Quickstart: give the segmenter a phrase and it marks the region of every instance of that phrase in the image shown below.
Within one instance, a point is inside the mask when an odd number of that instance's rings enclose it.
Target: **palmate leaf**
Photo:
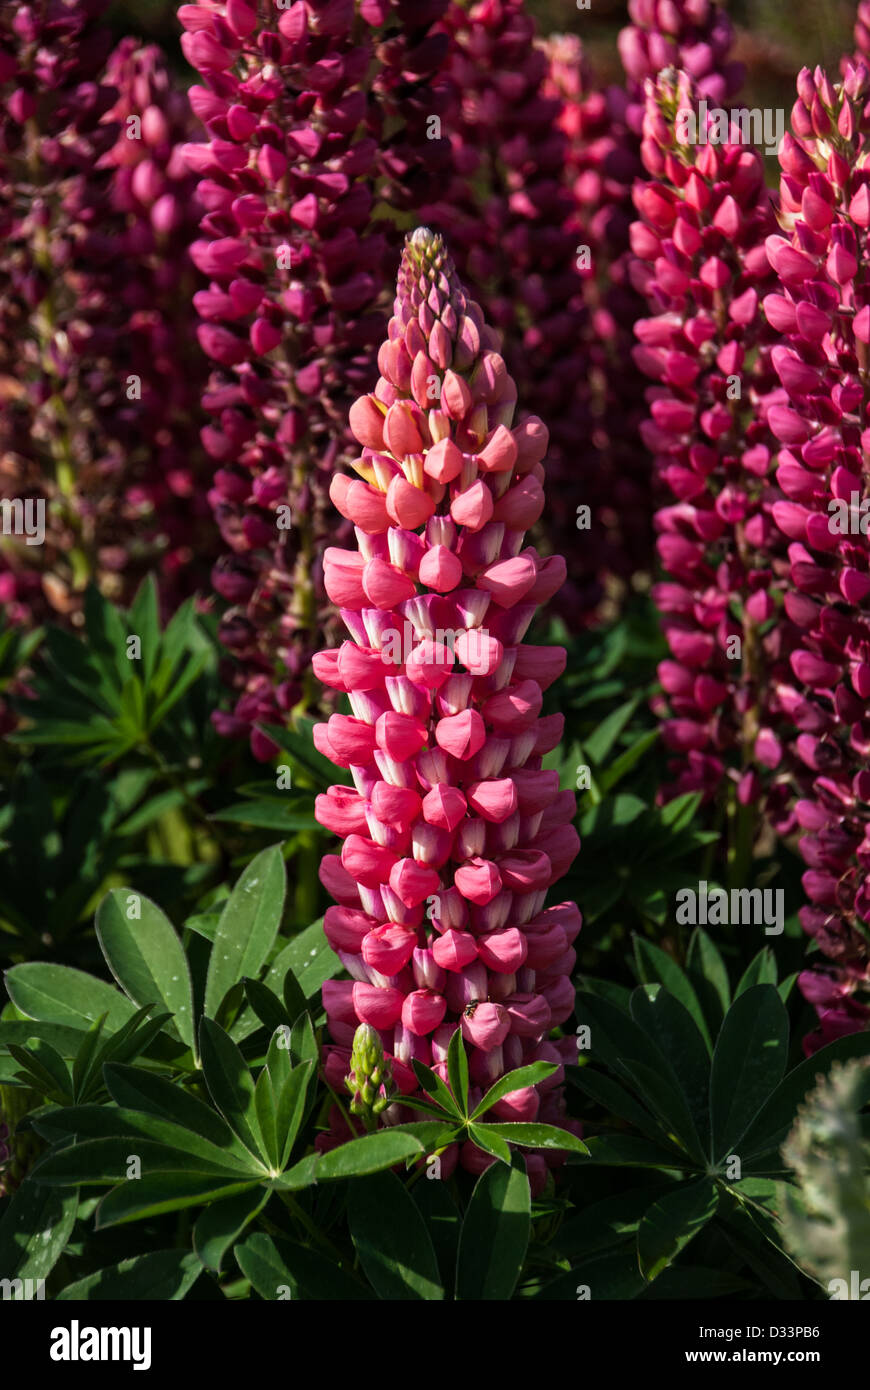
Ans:
[[[99,1270],[68,1285],[55,1296],[60,1301],[178,1301],[184,1299],[202,1272],[202,1267],[196,1256],[182,1249],[174,1250],[154,1251],[128,1258],[112,1266]]]
[[[654,1054],[655,1065],[649,1065],[633,1060],[620,1066],[623,1077],[629,1077],[648,1103],[652,1104],[659,1119],[669,1136],[673,1136],[697,1165],[703,1165],[707,1157],[691,1112],[686,1094],[678,1080],[674,1078],[668,1065],[660,1060],[661,1054],[657,1049]]]
[[[279,1189],[294,1190],[314,1182],[334,1181],[346,1178],[360,1177],[389,1168],[405,1160],[420,1157],[424,1151],[424,1145],[411,1132],[385,1129],[355,1139],[327,1153],[309,1155],[272,1184]]]
[[[538,1062],[515,1070],[500,1078],[486,1093],[470,1117],[473,1121],[480,1117],[504,1096],[522,1088],[535,1085],[554,1073],[557,1069],[555,1064]]]
[[[141,588],[128,614],[120,612],[91,585],[84,598],[85,642],[51,629],[46,640],[46,660],[38,666],[33,679],[35,697],[17,702],[26,723],[11,736],[18,742],[79,749],[64,753],[64,762],[72,766],[92,762],[105,765],[146,744],[180,703],[213,658],[211,647],[198,627],[191,600],[181,607],[161,639],[154,582],[149,578]],[[138,656],[128,650],[128,636],[140,639]]]
[[[660,948],[642,937],[634,935],[634,952],[639,977],[644,984],[657,981],[664,985],[669,993],[679,1002],[692,1018],[706,1046],[708,1054],[712,1054],[712,1043],[699,999],[688,977],[676,961]]]
[[[125,1182],[111,1190],[101,1201],[96,1210],[95,1226],[98,1231],[114,1226],[151,1218],[198,1205],[221,1202],[252,1190],[251,1182],[228,1182],[211,1176],[166,1170],[154,1174],[148,1173],[135,1182]]]
[[[315,1074],[315,1064],[311,1059],[298,1064],[281,1083],[274,1082],[275,1106],[275,1121],[277,1144],[276,1154],[279,1166],[283,1169],[288,1162],[307,1109],[312,1080]],[[271,1077],[273,1071],[269,1068],[266,1073]]]
[[[219,1274],[224,1256],[265,1204],[269,1196],[268,1190],[260,1187],[252,1187],[205,1208],[196,1221],[193,1236],[194,1251],[200,1262],[207,1268]]]
[[[17,1189],[6,1207],[0,1222],[0,1278],[38,1280],[46,1278],[63,1252],[71,1236],[78,1209],[78,1191],[63,1192],[40,1185],[30,1175]]]
[[[509,1165],[511,1161],[511,1151],[507,1143],[496,1131],[496,1126],[468,1123],[468,1136],[471,1142],[485,1152],[490,1154],[499,1161]]]
[[[218,1149],[234,1154],[240,1162],[250,1163],[250,1154],[225,1121],[215,1110],[177,1084],[139,1068],[113,1063],[105,1067],[104,1076],[107,1088],[116,1105],[126,1110],[132,1110],[188,1128]]]
[[[462,1225],[457,1261],[455,1297],[461,1301],[476,1300],[505,1301],[511,1298],[524,1263],[531,1227],[531,1203],[528,1179],[519,1159],[514,1159],[515,1166],[499,1163],[494,1164],[483,1173],[476,1184]]]
[[[399,1179],[390,1173],[379,1173],[353,1183],[349,1189],[348,1210],[350,1233],[362,1267],[371,1284],[382,1299],[404,1301],[422,1300],[437,1301],[444,1298],[436,1257],[425,1223],[409,1193]]]
[[[463,1118],[463,1111],[457,1104],[452,1092],[439,1075],[416,1059],[412,1059],[412,1067],[422,1089],[432,1098],[434,1105],[426,1108],[430,1113],[438,1114],[440,1109],[445,1115],[459,1119]],[[413,1106],[419,1098],[413,1097],[408,1098],[408,1104]],[[401,1097],[396,1097],[397,1103],[401,1103]]]
[[[592,1046],[588,1054],[591,1061],[606,1064],[623,1083],[628,1082],[653,1112],[667,1134],[676,1136],[687,1151],[693,1154],[696,1162],[703,1164],[706,1157],[678,1073],[652,1037],[621,1009],[604,998],[581,993],[578,997],[576,1014],[581,1023],[590,1025]]]
[[[233,1131],[253,1156],[268,1162],[268,1147],[261,1127],[253,1079],[240,1051],[228,1034],[211,1019],[203,1018],[200,1025],[200,1052],[205,1080],[214,1103]]]
[[[244,1243],[236,1246],[234,1252],[239,1267],[261,1298],[267,1301],[282,1300],[290,1297],[295,1301],[348,1301],[371,1300],[373,1295],[363,1282],[344,1269],[330,1262],[317,1252],[289,1241],[257,1232],[248,1237]]]
[[[589,1151],[586,1144],[570,1132],[544,1123],[502,1122],[496,1123],[488,1122],[475,1127],[477,1132],[485,1131],[489,1136],[495,1135],[510,1143],[523,1147],[562,1150],[587,1156]]]
[[[61,1108],[44,1117],[55,1133],[63,1133],[82,1141],[46,1156],[44,1181],[77,1166],[80,1150],[90,1143],[117,1144],[117,1149],[106,1147],[100,1151],[107,1160],[120,1155],[124,1160],[123,1172],[118,1176],[127,1176],[126,1159],[132,1153],[141,1155],[143,1145],[147,1145],[152,1156],[152,1164],[141,1163],[143,1171],[159,1167],[238,1176],[263,1177],[267,1175],[265,1165],[250,1154],[231,1145],[220,1147],[183,1125],[138,1111],[95,1105]],[[80,1181],[90,1181],[85,1175]]]
[[[110,719],[119,713],[119,692],[114,673],[109,674],[97,663],[88,647],[78,638],[61,628],[51,627],[46,632],[45,651],[48,659],[64,686],[69,687],[65,697],[77,703],[80,709],[94,704]]]
[[[8,1051],[22,1068],[21,1077],[24,1082],[46,1098],[65,1103],[73,1098],[73,1086],[71,1074],[62,1057],[48,1043],[32,1037],[25,1048],[13,1043],[8,1044]]]
[[[798,1108],[814,1088],[820,1078],[826,1075],[835,1061],[844,1062],[854,1058],[870,1056],[870,1033],[864,1032],[850,1035],[836,1040],[800,1063],[781,1080],[752,1119],[741,1140],[741,1153],[755,1168],[760,1157],[766,1154],[778,1157],[778,1150],[792,1127]]]
[[[448,1047],[447,1059],[448,1077],[451,1091],[462,1114],[468,1115],[469,1077],[467,1056],[460,1027],[457,1027],[451,1037]]]
[[[622,1167],[635,1167],[667,1171],[676,1170],[690,1172],[695,1170],[695,1165],[687,1156],[653,1143],[646,1139],[624,1134],[604,1134],[590,1137],[586,1142],[588,1153],[588,1161],[596,1165]]]
[[[696,1025],[695,1017],[665,988],[658,986],[635,989],[630,1002],[632,1017],[656,1044],[671,1065],[673,1079],[678,1083],[692,1117],[695,1130],[706,1153],[710,1142],[709,1095],[710,1077],[710,1058],[705,1039]]]
[[[264,983],[276,993],[283,992],[286,988],[288,972],[292,973],[305,1001],[311,1001],[316,997],[324,982],[339,973],[342,968],[341,962],[329,945],[324,933],[322,918],[305,928],[284,945],[271,961]]]
[[[569,1082],[587,1095],[612,1115],[627,1121],[654,1142],[668,1144],[667,1132],[651,1113],[623,1087],[609,1076],[588,1066],[570,1069],[567,1074]]]
[[[227,1163],[214,1163],[198,1154],[183,1151],[171,1144],[165,1144],[136,1135],[116,1135],[112,1137],[89,1138],[65,1148],[51,1152],[37,1163],[33,1170],[34,1180],[45,1186],[114,1186],[119,1183],[137,1188],[146,1179],[169,1173],[181,1174],[198,1181],[207,1180],[214,1187],[237,1182],[252,1182],[254,1178]],[[133,1182],[128,1179],[132,1159],[141,1161],[143,1175]]]
[[[106,960],[120,986],[136,1005],[161,1004],[173,1015],[174,1025],[183,1041],[193,1049],[194,1042],[193,995],[187,959],[172,925],[157,906],[141,894],[133,894],[127,889],[113,889],[101,902],[96,915],[97,937]],[[131,896],[136,899],[139,915],[132,921],[127,914]]]
[[[204,1006],[206,1015],[213,1019],[226,992],[246,976],[256,977],[267,957],[280,926],[286,889],[286,877],[283,859],[278,846],[273,846],[257,855],[242,874],[224,905],[216,932],[207,975]]]
[[[710,1098],[713,1158],[720,1159],[735,1151],[751,1122],[782,1080],[786,1065],[789,1031],[788,1016],[777,991],[772,985],[756,985],[747,990],[737,998],[726,1016],[714,1052],[710,1083]]]
[[[96,1019],[106,1014],[106,1031],[115,1032],[137,1012],[136,1006],[112,986],[80,970],[48,962],[34,961],[14,966],[5,973],[5,982],[10,998],[22,1013],[37,1020],[79,1027],[86,1031]]]
[[[286,836],[299,831],[323,832],[312,813],[296,810],[291,806],[282,804],[277,798],[261,798],[254,800],[235,803],[212,814],[212,820],[240,824],[284,832]]]
[[[656,1278],[715,1215],[718,1207],[719,1195],[715,1182],[707,1177],[696,1182],[682,1185],[657,1199],[645,1214],[638,1227],[637,1242],[639,1268],[645,1279],[651,1281]]]

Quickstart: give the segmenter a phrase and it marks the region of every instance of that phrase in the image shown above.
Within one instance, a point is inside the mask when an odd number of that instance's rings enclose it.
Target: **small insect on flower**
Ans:
[[[464,1016],[467,1018],[472,1018],[481,1001],[477,999],[472,1001],[464,1008]]]

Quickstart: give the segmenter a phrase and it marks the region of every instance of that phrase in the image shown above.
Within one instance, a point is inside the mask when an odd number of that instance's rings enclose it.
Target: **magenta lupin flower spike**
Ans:
[[[801,974],[801,990],[819,1012],[820,1028],[804,1041],[807,1051],[868,1025],[870,874],[870,722],[866,716],[870,685],[870,548],[867,537],[867,460],[870,443],[866,385],[870,359],[870,282],[868,248],[870,189],[865,163],[870,135],[870,68],[846,62],[842,81],[835,86],[821,69],[801,71],[790,134],[781,142],[781,229],[767,240],[768,257],[780,283],[764,300],[764,310],[781,337],[772,358],[781,383],[780,402],[768,415],[779,444],[777,477],[785,497],[772,511],[788,547],[790,586],[785,607],[799,635],[786,692],[797,733],[793,743],[795,784],[805,792],[796,805],[808,905],[799,912],[802,923],[829,963]]]
[[[565,577],[564,561],[526,546],[524,532],[541,516],[547,429],[534,415],[513,428],[517,391],[477,304],[466,297],[440,236],[420,227],[406,242],[388,336],[377,355],[381,374],[375,391],[356,400],[349,416],[361,450],[354,479],[336,473],[331,486],[332,501],[355,528],[357,549],[327,549],[324,558],[325,585],[348,630],[349,640],[314,657],[317,677],[348,697],[352,714],[337,713],[315,728],[316,747],[352,775],[354,787],[338,786],[316,799],[316,818],[344,840],[340,855],[324,859],[321,878],[339,904],[326,911],[325,931],[352,978],[324,984],[324,1000],[334,1049],[327,1059],[327,1074],[347,1074],[348,1050],[359,1022],[379,1030],[399,1091],[415,1092],[414,1057],[446,1076],[446,1047],[457,1025],[470,1049],[470,1077],[478,1090],[524,1062],[564,1059],[546,1035],[573,1013],[572,946],[582,920],[574,902],[544,909],[547,889],[567,872],[578,850],[574,793],[559,791],[557,773],[543,770],[542,758],[562,737],[562,715],[541,716],[543,694],[565,667],[565,649],[522,645],[536,608],[555,594]],[[505,1098],[498,1111],[506,1117],[563,1123],[558,1074],[543,1085]],[[460,1160],[473,1167],[482,1157],[467,1145]]]
[[[788,625],[771,625],[786,559],[772,551],[770,505],[779,495],[771,480],[773,442],[762,406],[774,383],[770,363],[770,334],[759,311],[759,296],[773,284],[763,240],[776,226],[759,155],[736,140],[718,144],[689,124],[697,118],[697,95],[687,75],[669,71],[648,82],[642,153],[650,179],[634,191],[640,219],[632,228],[632,246],[639,263],[635,281],[644,289],[652,313],[636,324],[635,361],[655,384],[646,391],[651,417],[642,428],[659,480],[673,499],[656,512],[657,552],[669,579],[654,588],[671,657],[660,665],[664,743],[673,753],[673,783],[664,796],[698,790],[711,797],[720,791],[726,770],[739,779],[738,796],[745,804],[759,800],[759,766],[775,769],[783,753],[773,727],[775,707],[768,689],[783,657]]]
[[[385,266],[393,224],[372,214],[380,202],[397,209],[418,205],[448,154],[447,141],[427,140],[427,121],[443,108],[434,81],[446,50],[446,38],[431,31],[447,0],[366,0],[361,4],[324,0],[277,9],[234,0],[219,4],[203,1],[179,9],[184,55],[202,77],[190,90],[191,104],[208,138],[185,149],[206,211],[191,254],[209,283],[196,297],[199,343],[213,366],[203,402],[209,419],[201,437],[215,469],[209,498],[226,549],[213,571],[214,588],[230,605],[220,625],[238,698],[232,714],[216,713],[215,722],[223,733],[249,737],[254,755],[267,760],[277,749],[255,724],[281,724],[290,709],[311,699],[309,660],[330,622],[322,581],[322,552],[332,533],[327,490],[332,470],[352,455],[346,412],[384,330],[392,285]]]
[[[576,626],[596,620],[606,596],[612,604],[613,575],[623,580],[633,569],[624,519],[644,515],[644,503],[628,475],[611,465],[610,428],[620,413],[599,381],[599,360],[607,355],[613,334],[608,320],[586,296],[594,274],[607,281],[604,255],[589,264],[590,233],[572,187],[572,138],[561,122],[573,102],[552,70],[549,42],[539,39],[525,0],[487,0],[470,6],[451,4],[442,25],[450,45],[445,72],[450,91],[442,132],[451,147],[451,164],[419,216],[450,231],[451,254],[466,285],[485,306],[492,325],[502,334],[502,351],[523,403],[531,401],[550,424],[548,534],[566,556],[570,572],[557,602]],[[582,504],[590,509],[590,523],[578,545],[578,509]],[[632,560],[643,564],[640,545]]]
[[[129,601],[147,569],[160,565],[162,599],[169,610],[206,576],[211,525],[204,493],[197,417],[203,380],[192,336],[189,302],[197,277],[186,251],[197,215],[191,176],[178,155],[178,143],[189,134],[187,102],[172,86],[161,50],[126,38],[105,61],[112,34],[100,22],[101,3],[21,7],[0,18],[0,217],[6,249],[0,332],[0,447],[3,491],[45,506],[45,540],[38,547],[4,536],[0,596],[13,623],[55,617],[75,621],[87,580],[95,579],[106,596]]]
[[[564,170],[574,206],[565,226],[571,233],[574,259],[582,265],[583,314],[576,315],[571,334],[576,344],[574,364],[583,383],[567,393],[569,400],[554,409],[570,424],[573,412],[581,429],[582,471],[576,468],[577,441],[566,437],[564,471],[548,466],[551,482],[565,499],[564,511],[548,519],[548,532],[573,555],[572,568],[587,566],[596,579],[603,603],[589,613],[596,619],[623,596],[634,575],[650,573],[653,562],[653,495],[648,453],[641,439],[644,378],[631,360],[634,322],[644,313],[644,301],[633,285],[629,231],[634,215],[630,189],[643,172],[637,137],[626,125],[628,97],[623,87],[600,87],[576,35],[553,35],[541,44],[550,64],[543,91],[560,102],[557,124],[567,141]],[[591,527],[578,546],[578,505],[591,507]],[[576,594],[566,592],[561,601],[567,620],[577,624]],[[582,422],[578,410],[583,390],[589,393]],[[538,401],[537,385],[523,394]],[[559,530],[560,515],[566,530]]]

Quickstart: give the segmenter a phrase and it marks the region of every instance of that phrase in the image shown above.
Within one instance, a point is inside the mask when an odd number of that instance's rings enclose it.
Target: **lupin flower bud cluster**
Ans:
[[[3,332],[0,386],[4,400],[0,430],[4,495],[45,505],[45,540],[36,546],[19,537],[6,538],[0,588],[12,621],[78,614],[84,584],[93,577],[110,596],[128,599],[148,566],[161,565],[164,598],[170,607],[194,582],[195,559],[201,558],[209,540],[195,522],[205,514],[195,419],[198,365],[190,353],[189,310],[193,271],[185,250],[190,235],[192,182],[177,152],[186,131],[186,103],[172,91],[160,51],[125,39],[106,64],[110,33],[100,22],[100,4],[51,4],[35,9],[23,6],[0,23],[0,172],[6,277],[0,302]]]
[[[349,1107],[351,1114],[362,1117],[366,1129],[371,1130],[377,1127],[378,1118],[389,1105],[392,1082],[390,1067],[386,1060],[380,1035],[370,1024],[361,1023],[355,1032],[350,1060],[350,1070],[345,1079],[345,1086],[352,1096]]]
[[[870,365],[870,169],[866,164],[870,126],[870,69],[862,62],[846,65],[843,80],[836,84],[821,69],[801,71],[790,134],[781,142],[780,228],[767,240],[767,254],[780,283],[764,302],[765,313],[781,337],[773,358],[782,386],[782,403],[768,415],[779,445],[777,476],[786,498],[772,509],[788,547],[790,589],[785,607],[799,637],[791,657],[790,712],[797,731],[792,744],[796,784],[804,793],[796,806],[808,906],[800,911],[801,922],[830,964],[801,975],[802,990],[819,1011],[820,1029],[808,1042],[811,1048],[868,1025],[870,973],[868,873],[870,869],[870,719],[870,549],[866,474],[870,442],[865,383]]]
[[[619,34],[618,45],[626,78],[624,87],[611,86],[604,92],[590,91],[578,137],[574,141],[583,172],[574,189],[589,209],[587,216],[600,283],[604,279],[604,291],[592,321],[603,324],[599,335],[610,343],[610,355],[600,370],[609,387],[606,426],[610,433],[610,471],[613,489],[620,489],[636,519],[624,522],[629,573],[646,563],[654,541],[636,515],[651,515],[654,509],[652,481],[643,471],[647,451],[639,446],[641,377],[624,364],[634,342],[633,323],[644,314],[645,275],[635,281],[629,229],[634,216],[632,192],[636,179],[646,177],[640,147],[647,107],[646,83],[669,66],[690,75],[697,98],[719,104],[739,90],[744,74],[743,66],[730,58],[735,35],[729,17],[711,0],[629,0],[630,24]],[[596,163],[600,171],[601,187],[589,166]]]
[[[651,314],[637,322],[635,362],[655,384],[646,391],[651,415],[642,430],[660,483],[673,499],[656,512],[657,550],[669,579],[653,588],[671,655],[658,669],[665,694],[663,738],[674,755],[674,782],[664,795],[699,790],[710,797],[719,791],[728,766],[739,780],[738,795],[744,803],[758,799],[758,765],[775,768],[782,757],[764,684],[783,659],[784,627],[770,622],[776,612],[775,527],[769,512],[774,498],[772,440],[761,404],[775,382],[770,367],[770,337],[760,311],[760,298],[774,285],[764,243],[776,226],[759,155],[732,135],[730,142],[689,143],[698,99],[687,74],[668,71],[649,83],[641,153],[650,178],[634,190],[639,219],[630,231],[639,285],[645,292]]]
[[[221,625],[221,637],[232,655],[239,698],[232,714],[215,716],[223,733],[249,735],[255,756],[270,758],[275,745],[251,727],[255,720],[276,723],[304,697],[306,670],[327,614],[320,559],[331,530],[327,490],[332,470],[351,455],[346,413],[383,332],[389,305],[387,258],[392,225],[375,214],[379,200],[398,210],[419,202],[447,154],[446,144],[426,139],[427,120],[442,108],[432,81],[445,55],[446,39],[431,31],[447,0],[312,0],[281,9],[233,0],[205,0],[179,9],[184,54],[203,80],[189,90],[192,107],[207,131],[207,139],[186,149],[206,212],[191,254],[209,283],[196,297],[199,341],[213,368],[203,403],[210,420],[201,437],[215,468],[210,499],[226,550],[212,574],[216,590],[230,605]]]
[[[544,692],[565,668],[565,649],[522,644],[537,607],[555,594],[565,579],[565,562],[525,544],[525,531],[541,517],[547,430],[534,415],[513,426],[518,392],[478,305],[465,295],[440,236],[420,227],[407,241],[388,336],[377,357],[381,375],[375,391],[356,400],[349,421],[363,453],[354,463],[357,479],[336,473],[330,491],[337,510],[353,524],[358,547],[325,551],[325,585],[349,633],[348,641],[314,656],[314,672],[332,689],[346,694],[351,710],[315,727],[315,745],[337,765],[350,769],[354,787],[337,786],[316,799],[317,820],[344,840],[340,854],[325,857],[320,877],[338,904],[326,910],[325,932],[352,979],[326,982],[323,993],[332,1043],[325,1067],[341,1088],[359,1024],[377,1029],[400,1093],[416,1093],[415,1057],[446,1078],[447,1046],[458,1026],[470,1050],[470,1073],[475,1094],[511,1069],[534,1060],[563,1061],[569,1054],[546,1038],[573,1013],[572,944],[582,922],[574,902],[545,908],[546,890],[566,873],[580,845],[572,822],[576,800],[541,763],[562,737],[563,715],[541,716]],[[559,1072],[548,1081],[505,1098],[496,1109],[503,1117],[563,1122]],[[466,1144],[460,1162],[477,1171],[490,1159]],[[536,1183],[546,1168],[537,1155],[528,1160]]]

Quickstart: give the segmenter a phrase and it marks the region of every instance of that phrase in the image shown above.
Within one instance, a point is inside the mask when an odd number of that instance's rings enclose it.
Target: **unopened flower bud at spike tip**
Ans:
[[[440,238],[436,238],[436,234],[428,227],[424,226],[420,226],[410,235],[409,240],[410,245],[415,249],[424,250],[435,244]]]

